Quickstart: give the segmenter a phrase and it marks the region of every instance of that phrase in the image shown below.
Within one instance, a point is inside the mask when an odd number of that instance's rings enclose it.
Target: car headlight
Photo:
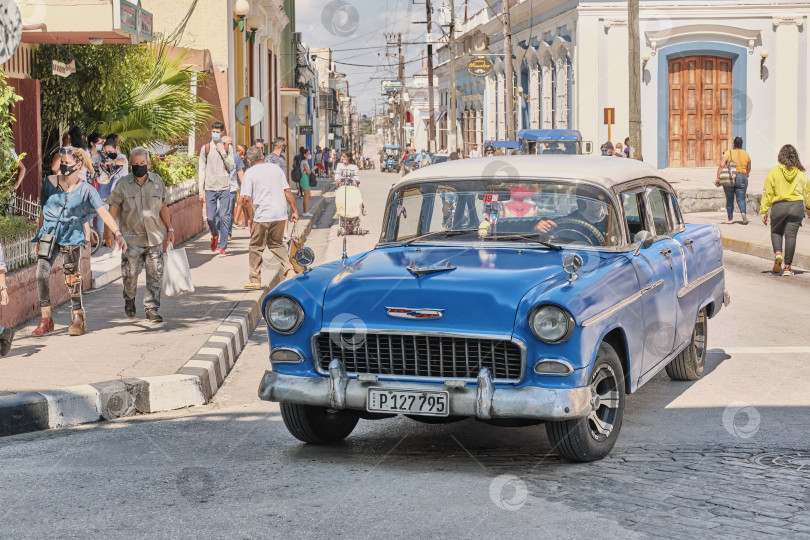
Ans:
[[[265,310],[265,318],[267,322],[274,331],[284,334],[290,334],[296,331],[303,321],[304,313],[300,305],[294,299],[284,296],[277,296],[266,303]]]
[[[530,316],[530,325],[535,335],[540,339],[546,342],[553,343],[564,341],[569,338],[574,328],[574,321],[571,315],[566,311],[556,306],[550,305],[546,305],[535,309]]]

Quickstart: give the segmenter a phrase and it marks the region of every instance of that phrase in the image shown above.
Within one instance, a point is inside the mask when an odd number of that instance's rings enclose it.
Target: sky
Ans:
[[[424,0],[376,0],[296,0],[296,31],[302,32],[303,41],[310,47],[330,47],[337,62],[337,70],[347,75],[351,95],[357,98],[358,112],[370,115],[382,106],[381,79],[397,79],[397,47],[388,48],[390,56],[386,56],[386,33],[402,32],[403,42],[424,43],[426,26],[424,22],[426,15]],[[422,69],[422,51],[426,51],[426,45],[404,45],[406,85],[411,83],[408,79]],[[467,0],[467,11],[470,17],[487,6],[487,0]],[[448,0],[432,0],[433,8],[434,33],[438,33],[437,21],[439,8]],[[455,0],[456,18],[463,21],[466,0]],[[434,46],[434,64],[436,61],[436,52]]]

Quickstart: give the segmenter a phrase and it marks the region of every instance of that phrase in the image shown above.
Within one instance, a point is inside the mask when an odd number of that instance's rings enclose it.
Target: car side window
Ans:
[[[634,236],[642,230],[649,230],[647,224],[647,220],[644,203],[643,192],[631,192],[622,194],[622,200],[627,224],[627,228],[630,234],[630,243],[634,242]]]
[[[400,241],[409,239],[421,235],[422,210],[424,201],[424,197],[418,188],[414,188],[404,192],[401,199],[398,203],[394,238],[391,240]]]
[[[674,230],[680,230],[684,225],[683,217],[681,213],[677,197],[674,193],[670,193],[668,198],[670,205],[670,211]]]
[[[646,191],[653,220],[654,236],[661,236],[668,235],[672,230],[669,217],[669,193],[661,188],[654,186],[650,186]]]

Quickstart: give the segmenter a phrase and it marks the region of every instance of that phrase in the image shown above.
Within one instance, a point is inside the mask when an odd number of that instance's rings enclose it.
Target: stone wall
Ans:
[[[725,194],[722,188],[710,189],[676,189],[682,213],[707,212],[724,211],[726,206]],[[761,205],[762,193],[752,193],[748,192],[746,199],[746,213],[750,215],[758,215]],[[735,202],[735,212],[737,211]]]
[[[206,226],[203,216],[203,202],[199,200],[199,197],[195,194],[174,203],[168,206],[170,213],[175,236],[175,245],[179,245],[200,233]]]

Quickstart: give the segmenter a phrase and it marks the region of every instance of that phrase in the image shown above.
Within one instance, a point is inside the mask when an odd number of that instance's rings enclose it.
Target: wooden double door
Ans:
[[[721,153],[731,148],[732,136],[732,59],[712,56],[690,56],[671,59],[669,63],[668,91],[669,101],[669,167],[694,167],[717,166]]]

